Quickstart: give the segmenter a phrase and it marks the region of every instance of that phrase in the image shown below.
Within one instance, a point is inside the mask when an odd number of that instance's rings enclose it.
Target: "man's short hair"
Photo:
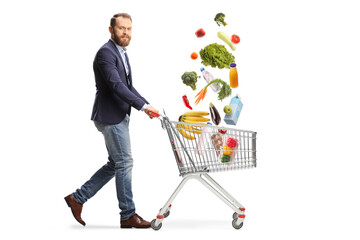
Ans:
[[[129,18],[132,22],[131,16],[129,14],[125,13],[120,13],[116,14],[112,17],[110,22],[110,26],[113,27],[116,25],[116,20],[118,17]]]

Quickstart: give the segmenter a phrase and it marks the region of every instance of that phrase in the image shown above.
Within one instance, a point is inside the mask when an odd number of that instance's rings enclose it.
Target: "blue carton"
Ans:
[[[226,114],[224,118],[224,120],[227,124],[232,125],[236,125],[241,111],[243,107],[243,102],[242,104],[241,100],[238,95],[231,99],[230,104],[229,104],[232,109],[232,111],[230,114]]]

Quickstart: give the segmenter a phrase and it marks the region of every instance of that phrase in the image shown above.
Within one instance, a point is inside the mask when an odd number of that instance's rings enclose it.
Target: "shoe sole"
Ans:
[[[132,228],[132,226],[121,226],[121,228]]]
[[[130,226],[122,226],[119,228],[135,228],[142,229],[149,228],[152,226],[146,227],[148,226],[144,227],[140,227]]]

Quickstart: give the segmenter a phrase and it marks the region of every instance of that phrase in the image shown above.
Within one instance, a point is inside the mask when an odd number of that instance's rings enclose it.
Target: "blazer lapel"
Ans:
[[[108,42],[109,44],[110,42],[110,46],[111,45],[113,49],[116,53],[120,59],[124,67],[124,64],[122,60],[121,56],[114,42],[110,39]]]
[[[109,40],[110,44],[116,53],[120,60],[122,64],[124,72],[125,72],[125,76],[126,74],[126,70],[125,65],[122,58],[120,53],[115,44],[112,40]],[[129,77],[130,87],[132,84],[131,77],[131,73],[130,66],[127,56],[127,54],[125,54],[126,59],[128,63],[129,71]]]

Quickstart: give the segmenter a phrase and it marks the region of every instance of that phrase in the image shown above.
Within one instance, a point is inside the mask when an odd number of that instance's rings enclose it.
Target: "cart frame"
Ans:
[[[151,221],[151,226],[154,230],[158,230],[162,227],[162,223],[165,218],[169,216],[173,201],[186,183],[191,179],[195,179],[200,182],[226,204],[234,211],[232,225],[235,229],[239,229],[243,226],[243,222],[245,218],[245,207],[241,204],[208,174],[210,172],[223,171],[256,167],[256,132],[220,127],[213,126],[209,127],[214,131],[218,129],[224,129],[232,133],[237,133],[233,136],[240,138],[245,138],[244,135],[238,134],[241,132],[247,134],[247,148],[244,148],[246,144],[237,151],[237,154],[242,156],[235,158],[235,163],[229,164],[219,163],[217,155],[218,155],[218,151],[208,148],[204,150],[205,153],[212,152],[212,154],[198,157],[195,155],[193,146],[189,145],[186,140],[177,130],[174,126],[178,126],[178,124],[201,128],[204,131],[204,125],[192,124],[187,123],[170,121],[169,118],[165,115],[160,118],[162,128],[167,130],[172,149],[181,175],[183,179],[159,212],[156,218]]]

